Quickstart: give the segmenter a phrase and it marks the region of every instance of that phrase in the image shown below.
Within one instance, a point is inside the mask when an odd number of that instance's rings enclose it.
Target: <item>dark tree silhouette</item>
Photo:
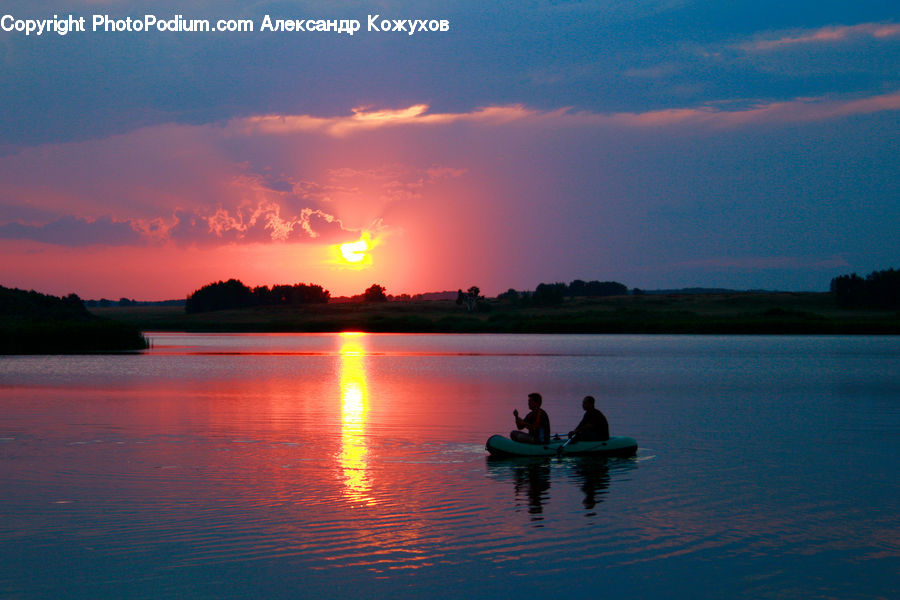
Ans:
[[[480,294],[480,288],[476,286],[471,286],[465,293],[460,289],[457,296],[456,303],[458,305],[466,305],[466,310],[470,312],[475,311],[484,306],[485,297]]]
[[[558,305],[562,303],[566,294],[567,288],[566,284],[562,283],[546,284],[548,283],[540,283],[535,290],[532,296],[532,300],[534,304],[542,306],[551,306]]]
[[[226,282],[220,281],[203,286],[188,297],[185,306],[186,313],[191,313],[248,307],[254,304],[252,290],[237,279],[230,279]]]
[[[565,295],[573,297],[597,297],[623,295],[628,294],[628,288],[623,284],[617,282],[607,281],[603,282],[594,280],[587,282],[583,280],[577,279],[570,283],[565,291]]]
[[[238,280],[231,279],[226,282],[221,281],[206,285],[189,296],[185,305],[186,312],[190,313],[229,309],[235,309],[265,305],[301,305],[321,303],[327,303],[331,294],[321,286],[312,284],[276,285],[271,288],[261,286],[251,289]]]
[[[519,292],[512,288],[511,288],[506,291],[500,294],[497,297],[498,300],[514,303],[518,302],[520,298]]]
[[[572,281],[569,285],[568,291],[570,296],[578,297],[579,296],[587,296],[587,285],[585,281],[578,279]]]
[[[0,354],[68,353],[142,349],[148,346],[138,327],[97,317],[88,312],[80,298],[74,294],[63,297],[56,297],[35,292],[0,287]]]
[[[92,318],[81,299],[74,293],[64,297],[57,297],[32,291],[26,291],[14,288],[7,288],[0,286],[0,317],[12,317],[31,320],[88,320]]]
[[[900,308],[900,270],[889,269],[888,270],[872,272],[864,279],[855,273],[849,275],[845,275],[832,279],[830,289],[838,306],[846,308],[867,308],[896,309]]]
[[[624,284],[608,281],[603,282],[597,281],[590,281],[585,284],[585,296],[594,297],[616,296],[621,295],[627,295],[629,289]]]
[[[479,306],[484,300],[484,296],[480,296],[480,288],[476,286],[472,286],[467,290],[466,297],[466,305],[467,311],[471,312],[477,310]]]
[[[363,296],[365,302],[383,302],[387,301],[387,297],[385,293],[385,287],[378,284],[374,284],[366,289]]]
[[[866,290],[866,281],[854,273],[849,275],[845,275],[832,279],[830,289],[838,306],[845,308],[852,308],[863,306],[865,302]]]
[[[253,295],[258,305],[297,305],[323,303],[327,303],[331,294],[321,286],[312,284],[296,284],[294,285],[275,285],[270,289],[264,286],[253,289]]]

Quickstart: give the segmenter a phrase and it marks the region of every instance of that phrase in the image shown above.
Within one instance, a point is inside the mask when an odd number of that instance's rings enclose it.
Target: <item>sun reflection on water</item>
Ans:
[[[340,333],[341,340],[340,355],[341,363],[340,380],[342,405],[341,416],[341,447],[340,462],[344,484],[344,494],[351,500],[373,506],[376,502],[371,493],[371,486],[368,475],[367,449],[365,434],[365,421],[368,408],[368,394],[364,361],[365,351],[362,340],[363,333]]]

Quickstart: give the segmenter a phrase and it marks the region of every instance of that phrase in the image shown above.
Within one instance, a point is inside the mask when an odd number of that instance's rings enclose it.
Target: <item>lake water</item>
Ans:
[[[584,336],[524,335],[229,335],[151,334],[153,347],[145,353],[104,356],[0,357],[0,598],[324,598],[517,598],[541,594],[569,597],[689,598],[896,598],[900,592],[900,337]],[[641,446],[635,459],[488,460],[483,443],[492,433],[508,433],[529,392],[540,391],[554,431],[566,432],[579,421],[583,395],[595,395],[615,434],[632,435]]]

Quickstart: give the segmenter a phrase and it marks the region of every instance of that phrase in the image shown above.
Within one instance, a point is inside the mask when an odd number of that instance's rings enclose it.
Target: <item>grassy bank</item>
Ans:
[[[450,301],[402,301],[378,303],[335,303],[297,307],[267,307],[186,314],[182,308],[150,306],[93,308],[95,314],[133,325],[145,331],[242,332],[321,332],[358,330],[372,332],[583,333],[812,334],[900,334],[900,315],[895,311],[865,311],[841,309],[835,306],[831,295],[823,293],[749,293],[679,294],[567,299],[560,306],[546,307],[524,306],[494,300],[488,301],[481,311],[470,312]]]

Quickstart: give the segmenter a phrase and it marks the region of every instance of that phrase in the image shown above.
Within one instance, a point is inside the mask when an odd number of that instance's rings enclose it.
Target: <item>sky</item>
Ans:
[[[613,281],[644,289],[695,287],[825,292],[834,276],[900,267],[900,16],[894,2],[664,0],[624,1],[236,1],[0,0],[0,285],[93,299],[125,297],[146,300],[182,298],[209,282],[236,277],[248,285],[319,283],[335,296],[358,294],[375,282],[394,295],[478,287],[489,295],[575,279]],[[115,20],[250,20],[255,31],[92,31],[95,14]],[[85,17],[87,31],[24,33],[26,21],[54,18]],[[313,31],[261,31],[265,17],[308,23]],[[318,19],[360,21],[357,32],[314,31]],[[346,260],[339,246],[366,241],[359,263]],[[408,19],[426,25],[410,35]]]

